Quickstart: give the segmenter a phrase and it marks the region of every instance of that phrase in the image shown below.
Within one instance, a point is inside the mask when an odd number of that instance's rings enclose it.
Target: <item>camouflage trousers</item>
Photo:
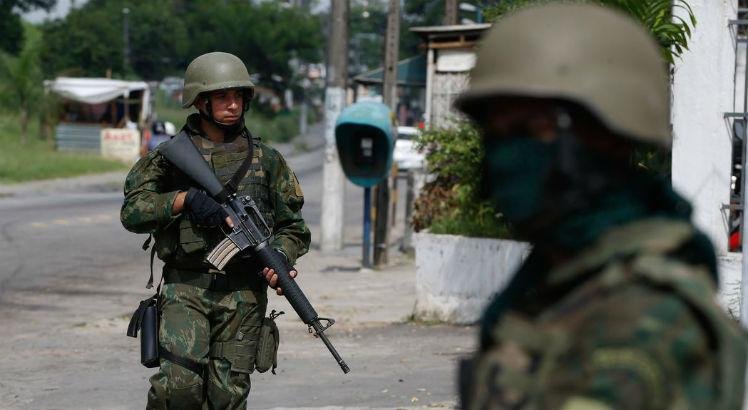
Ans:
[[[213,291],[186,284],[168,283],[163,288],[160,300],[161,315],[159,337],[161,346],[175,355],[188,358],[208,366],[208,386],[203,386],[202,376],[162,358],[159,372],[150,378],[151,387],[148,393],[148,409],[245,409],[250,387],[250,373],[254,368],[258,338],[267,305],[266,291],[241,290],[237,291]]]

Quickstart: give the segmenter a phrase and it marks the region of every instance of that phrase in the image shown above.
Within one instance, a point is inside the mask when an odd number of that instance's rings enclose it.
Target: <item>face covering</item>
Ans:
[[[567,131],[563,131],[551,142],[545,142],[522,133],[496,138],[485,138],[485,156],[482,177],[482,190],[484,197],[490,199],[511,225],[518,239],[569,250],[576,250],[590,243],[611,226],[629,221],[647,214],[650,209],[646,186],[651,185],[640,176],[633,173],[619,171],[624,165],[612,165],[601,156],[591,152],[579,143],[576,137]]]
[[[484,142],[485,154],[482,172],[482,189],[483,197],[488,199],[496,205],[506,219],[517,229],[521,230],[526,225],[531,224],[531,220],[541,213],[545,188],[548,182],[553,160],[558,150],[557,144],[545,142],[522,135],[515,135],[501,138],[486,138]]]

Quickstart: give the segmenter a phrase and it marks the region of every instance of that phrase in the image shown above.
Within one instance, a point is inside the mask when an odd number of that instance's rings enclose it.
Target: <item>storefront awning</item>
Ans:
[[[114,99],[120,97],[129,97],[130,92],[135,91],[148,90],[148,86],[146,82],[117,80],[102,78],[71,78],[61,77],[54,80],[49,80],[44,82],[45,87],[50,91],[55,93],[66,99],[88,104],[100,104]]]

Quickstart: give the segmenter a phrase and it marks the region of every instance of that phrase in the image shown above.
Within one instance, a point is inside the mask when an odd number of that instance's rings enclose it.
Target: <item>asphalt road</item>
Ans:
[[[124,335],[130,314],[140,300],[149,295],[144,288],[148,267],[148,254],[139,248],[146,236],[128,233],[121,227],[118,216],[122,198],[120,185],[111,183],[83,188],[58,186],[50,192],[27,192],[14,196],[0,197],[0,355],[0,409],[143,409],[148,377],[154,372],[139,365],[138,342]],[[300,267],[316,272],[301,284],[321,307],[341,317],[332,339],[354,371],[345,377],[319,341],[307,335],[297,318],[283,322],[279,374],[254,374],[249,408],[317,408],[326,406],[356,408],[453,407],[455,400],[453,377],[456,358],[471,349],[475,329],[403,322],[401,317],[387,316],[388,309],[406,313],[412,292],[412,265],[397,266],[389,271],[361,273],[351,271],[358,264],[362,191],[349,185],[346,200],[346,241],[352,246],[328,258],[313,250]],[[318,150],[288,159],[300,180],[306,196],[304,214],[314,233],[318,232],[322,171],[322,151]],[[343,307],[338,298],[341,288],[348,299]]]
[[[139,246],[147,236],[127,233],[121,226],[119,220],[119,210],[122,203],[121,185],[116,184],[87,186],[92,192],[83,192],[77,187],[70,188],[58,187],[60,192],[50,193],[25,193],[20,195],[0,198],[0,259],[2,263],[0,270],[0,302],[6,289],[23,290],[48,285],[50,276],[64,282],[66,277],[91,278],[104,269],[142,263],[144,252],[139,251]],[[311,152],[289,158],[289,163],[295,170],[305,193],[304,217],[314,231],[318,232],[321,203],[321,181],[323,153],[321,148]],[[360,221],[362,201],[360,189],[349,183],[346,200],[346,223],[353,237]]]

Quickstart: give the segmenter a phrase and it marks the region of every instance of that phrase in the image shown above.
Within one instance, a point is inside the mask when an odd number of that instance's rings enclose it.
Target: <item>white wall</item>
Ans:
[[[436,50],[430,49],[427,77],[426,100],[426,120],[432,127],[449,127],[461,118],[461,114],[453,108],[453,103],[456,97],[469,86],[469,71],[474,67],[476,59],[475,52],[471,49],[452,49]]]
[[[721,210],[722,205],[729,203],[732,149],[730,123],[723,118],[724,112],[734,112],[735,42],[728,25],[728,20],[737,18],[737,0],[689,0],[698,21],[689,45],[689,50],[675,64],[672,111],[673,137],[672,181],[675,189],[688,198],[694,206],[694,223],[710,236],[719,255],[727,255],[727,213]]]

